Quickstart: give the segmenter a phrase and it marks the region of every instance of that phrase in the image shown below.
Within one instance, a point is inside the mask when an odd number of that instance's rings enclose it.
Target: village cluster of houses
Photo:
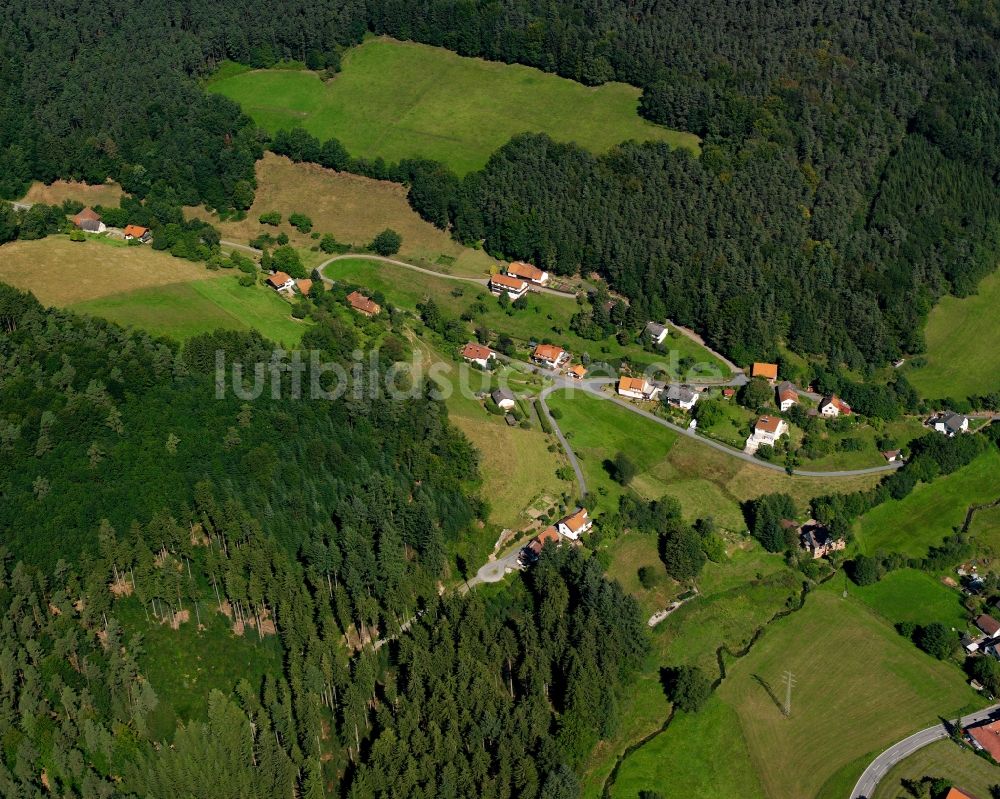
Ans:
[[[148,243],[152,237],[150,231],[145,227],[131,224],[127,225],[120,232],[116,229],[109,229],[103,221],[99,213],[89,207],[85,207],[70,219],[77,229],[85,232],[98,234],[108,232],[119,234],[127,241],[135,240],[141,243]]]
[[[521,551],[518,558],[519,563],[523,568],[537,561],[546,542],[552,542],[558,545],[563,537],[572,541],[577,541],[593,527],[593,521],[589,516],[587,509],[582,507],[562,518],[554,525],[549,526],[532,539]]]
[[[266,280],[267,285],[276,291],[290,296],[296,294],[304,296],[308,295],[313,285],[313,279],[295,279],[282,271],[275,271],[268,276]],[[346,299],[350,307],[355,311],[366,317],[373,317],[381,313],[381,306],[370,298],[356,290],[348,294]]]
[[[549,281],[549,273],[535,266],[519,261],[515,261],[508,266],[505,273],[499,273],[491,276],[489,283],[489,288],[492,293],[498,296],[506,293],[511,300],[516,300],[525,295],[531,286],[546,286]]]

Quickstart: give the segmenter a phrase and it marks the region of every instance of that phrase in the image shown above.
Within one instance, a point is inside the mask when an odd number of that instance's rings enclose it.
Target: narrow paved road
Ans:
[[[557,422],[552,416],[548,407],[546,400],[553,390],[565,387],[559,384],[554,384],[540,391],[539,398],[541,407],[568,459],[570,464],[574,471],[580,492],[580,498],[583,499],[588,493],[585,479],[582,468],[573,450]]]
[[[757,466],[784,473],[786,469],[781,465],[761,460],[743,451],[697,434],[694,430],[680,426],[633,404],[617,396],[601,391],[601,386],[616,382],[614,378],[596,378],[580,381],[568,379],[562,375],[540,367],[534,367],[536,372],[545,375],[554,381],[553,385],[543,390],[539,396],[543,408],[551,420],[546,399],[555,390],[567,388],[579,388],[596,397],[614,403],[673,431],[684,435],[714,449]],[[829,471],[820,471],[793,469],[791,474],[804,477],[843,478],[890,472],[902,467],[902,462],[861,469]],[[580,467],[561,430],[557,435],[576,471]],[[582,474],[578,473],[578,480],[582,481]],[[560,429],[554,424],[554,430]]]
[[[851,794],[851,799],[871,799],[879,782],[891,768],[916,751],[934,742],[948,738],[950,733],[948,727],[943,722],[932,727],[922,730],[891,746],[876,758],[861,775]],[[973,723],[989,719],[995,715],[1000,715],[1000,705],[994,705],[990,707],[964,717],[960,720],[963,727]]]

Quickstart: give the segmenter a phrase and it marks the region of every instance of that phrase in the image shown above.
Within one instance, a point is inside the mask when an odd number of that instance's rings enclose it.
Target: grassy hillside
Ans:
[[[338,241],[362,248],[379,232],[390,226],[403,236],[399,258],[431,268],[455,274],[486,276],[496,262],[483,251],[464,247],[452,239],[449,234],[424,221],[409,207],[404,186],[397,184],[334,171],[311,164],[295,164],[286,158],[267,153],[256,165],[257,190],[254,203],[242,221],[223,221],[199,208],[187,209],[187,215],[207,218],[222,231],[223,238],[243,244],[265,232],[287,234],[292,244],[305,251],[317,244],[309,235],[300,233],[287,222],[292,212],[305,212],[313,221],[315,231],[333,234]],[[282,224],[277,227],[259,224],[260,214],[276,211],[282,215]],[[306,253],[315,261],[329,256],[318,253]]]
[[[464,58],[442,48],[375,38],[347,52],[341,73],[325,84],[314,72],[266,70],[221,75],[207,87],[236,101],[260,125],[270,131],[301,125],[322,140],[335,136],[356,156],[397,161],[403,158],[422,157],[442,161],[461,174],[482,167],[491,154],[514,135],[525,131],[544,132],[559,140],[574,141],[597,153],[623,141],[657,139],[698,151],[698,137],[673,131],[642,120],[636,112],[640,90],[622,83],[593,88],[528,67]]]
[[[126,326],[131,326],[176,339],[184,339],[216,329],[248,330],[255,329],[271,340],[286,346],[296,345],[309,323],[292,319],[290,315],[291,305],[274,292],[262,286],[242,287],[234,276],[227,274],[209,280],[195,281],[120,293],[72,305],[76,311],[102,317]]]
[[[952,296],[944,296],[930,313],[925,332],[927,349],[922,366],[907,369],[906,374],[913,385],[923,396],[933,399],[947,397],[962,398],[972,394],[982,394],[997,390],[1000,371],[1000,349],[996,345],[998,329],[997,310],[1000,305],[1000,270],[984,278],[976,295],[960,299]]]
[[[865,758],[943,716],[951,716],[977,700],[958,668],[920,652],[862,604],[828,587],[812,592],[803,610],[773,625],[747,657],[735,663],[718,696],[737,711],[740,726],[730,728],[730,734],[744,739],[767,795],[776,799],[814,799],[827,781],[846,765],[858,761],[854,779],[862,772]],[[782,697],[781,678],[786,669],[796,676],[791,717],[784,716],[763,685]]]
[[[967,466],[951,474],[917,486],[910,495],[902,500],[889,500],[863,516],[856,526],[856,538],[863,551],[870,554],[881,548],[917,557],[925,555],[928,547],[939,543],[964,521],[969,505],[992,501],[1000,497],[1000,481],[996,478],[1000,470],[1000,451],[991,447]]]

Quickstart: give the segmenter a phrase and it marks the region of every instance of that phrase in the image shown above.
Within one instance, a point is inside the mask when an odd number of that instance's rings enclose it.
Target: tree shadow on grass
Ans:
[[[785,714],[785,709],[783,704],[772,688],[762,677],[757,674],[753,674],[752,677],[765,691],[775,705],[784,716]]]

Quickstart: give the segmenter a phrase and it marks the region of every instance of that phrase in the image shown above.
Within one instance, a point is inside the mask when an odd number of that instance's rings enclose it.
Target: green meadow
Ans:
[[[213,279],[171,284],[109,295],[70,306],[75,311],[101,317],[122,325],[135,327],[151,333],[181,340],[218,329],[241,330],[255,329],[267,338],[285,346],[292,346],[298,343],[309,323],[294,320],[290,315],[291,306],[274,292],[262,286],[242,287],[234,275],[224,275]]]
[[[231,97],[262,127],[271,132],[300,125],[320,139],[338,138],[355,157],[382,158],[388,161],[419,157],[442,161],[461,174],[483,167],[490,155],[517,133],[544,132],[558,140],[575,142],[593,152],[603,152],[626,140],[660,140],[698,152],[699,137],[658,126],[637,116],[639,89],[620,82],[592,88],[533,68],[463,57],[441,48],[378,37],[346,52],[340,73],[326,83],[314,72],[289,70],[240,71],[230,66],[208,82],[207,89]]]
[[[906,369],[906,376],[922,396],[931,399],[950,397],[962,398],[975,394],[983,394],[1000,389],[1000,349],[996,341],[1000,326],[997,319],[997,310],[1000,306],[1000,270],[982,279],[977,294],[964,298],[944,296],[930,312],[925,331],[927,350],[922,357],[922,365]]]
[[[962,605],[962,595],[958,590],[945,585],[932,575],[912,569],[899,569],[889,573],[876,583],[865,587],[850,586],[849,591],[858,599],[890,623],[909,622],[920,624],[939,622],[957,629],[964,629],[967,625],[967,614]]]
[[[991,447],[970,464],[951,474],[935,479],[932,483],[920,483],[910,495],[901,500],[890,500],[878,506],[862,517],[855,527],[856,538],[861,549],[870,555],[880,548],[916,557],[926,556],[928,547],[938,544],[958,526],[963,524],[969,505],[989,502],[1000,497],[1000,451],[995,447]]]

